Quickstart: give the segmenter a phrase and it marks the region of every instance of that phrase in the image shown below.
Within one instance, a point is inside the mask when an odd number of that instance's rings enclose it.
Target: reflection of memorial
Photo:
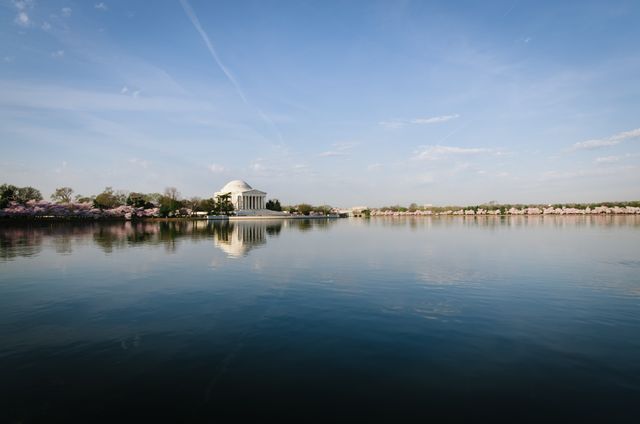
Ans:
[[[267,243],[267,237],[277,236],[280,232],[284,222],[280,220],[270,221],[259,220],[259,221],[212,223],[214,227],[214,241],[215,245],[226,253],[230,257],[241,257],[247,255],[249,251]]]

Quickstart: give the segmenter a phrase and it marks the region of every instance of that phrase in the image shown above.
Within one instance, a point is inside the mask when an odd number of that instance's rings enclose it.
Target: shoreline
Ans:
[[[451,218],[473,219],[482,218],[571,218],[579,217],[590,218],[625,217],[636,217],[640,215],[635,213],[586,214],[476,214],[472,215],[434,214],[404,214],[372,215],[368,217],[352,217],[318,216],[250,216],[230,217],[226,219],[211,219],[196,217],[165,218],[153,217],[133,219],[117,218],[89,218],[67,217],[8,217],[0,218],[0,227],[4,224],[22,223],[128,223],[169,222],[227,222],[250,221],[281,220],[328,220],[349,219],[358,220],[383,219],[403,219],[410,218],[414,219]]]

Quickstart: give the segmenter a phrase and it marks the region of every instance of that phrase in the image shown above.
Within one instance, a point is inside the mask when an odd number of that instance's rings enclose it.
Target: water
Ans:
[[[139,421],[157,419],[175,422],[209,421],[220,418],[268,417],[335,420],[362,417],[395,421],[411,417],[427,421],[456,420],[640,422],[640,217],[419,218],[413,219],[250,221],[234,223],[178,222],[0,225],[0,422]]]

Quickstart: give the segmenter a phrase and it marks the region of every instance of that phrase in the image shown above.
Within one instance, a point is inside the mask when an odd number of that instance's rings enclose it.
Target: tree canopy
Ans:
[[[37,201],[42,200],[42,196],[39,190],[29,186],[25,187],[18,187],[14,185],[6,184],[2,184],[0,187],[0,208],[4,208],[8,206],[10,202],[15,202],[23,204],[31,200],[35,200]]]
[[[69,187],[60,187],[55,189],[54,193],[50,196],[51,200],[57,203],[70,203],[72,199],[73,189]]]

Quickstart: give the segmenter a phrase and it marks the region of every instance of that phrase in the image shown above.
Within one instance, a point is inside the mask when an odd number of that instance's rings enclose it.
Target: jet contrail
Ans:
[[[246,105],[251,107],[240,85],[231,71],[223,64],[211,42],[207,34],[202,27],[194,11],[187,0],[179,0],[185,12],[200,35],[210,53],[219,67],[234,87],[239,96]],[[283,139],[278,127],[267,115],[263,113],[261,109],[258,109],[258,113],[262,120],[270,126],[272,127],[276,134],[280,143],[283,144]]]
[[[249,104],[242,89],[234,76],[226,66],[221,61],[207,34],[203,29],[196,15],[187,0],[180,0],[182,7],[194,26],[201,36],[205,44],[219,67],[234,87],[245,104]]]

